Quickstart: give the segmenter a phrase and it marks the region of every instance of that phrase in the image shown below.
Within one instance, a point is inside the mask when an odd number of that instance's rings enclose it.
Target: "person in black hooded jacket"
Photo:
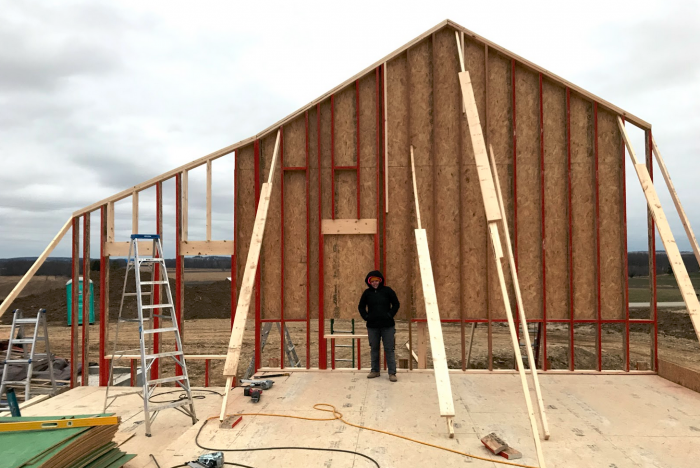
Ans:
[[[362,294],[358,307],[361,316],[366,322],[371,353],[371,371],[366,378],[374,378],[380,376],[380,365],[379,360],[380,342],[384,342],[384,347],[390,381],[396,382],[396,365],[394,348],[395,342],[395,325],[394,318],[399,309],[400,304],[395,292],[389,287],[384,284],[384,277],[380,271],[375,270],[368,273],[365,279],[365,283],[368,287]]]

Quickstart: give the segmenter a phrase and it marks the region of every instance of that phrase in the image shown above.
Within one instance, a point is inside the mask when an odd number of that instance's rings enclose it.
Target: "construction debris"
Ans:
[[[522,453],[511,447],[495,433],[492,432],[481,439],[481,441],[487,449],[494,454],[499,455],[509,460],[522,458]]]
[[[499,437],[495,433],[491,433],[481,439],[481,441],[491,452],[495,454],[499,454],[508,448],[508,445]]]

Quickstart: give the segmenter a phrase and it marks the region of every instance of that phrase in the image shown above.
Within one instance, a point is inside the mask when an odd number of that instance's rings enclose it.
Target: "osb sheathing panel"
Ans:
[[[592,103],[586,101],[572,93],[570,99],[571,127],[571,173],[572,185],[571,189],[572,211],[572,244],[574,291],[574,319],[597,319],[597,274],[596,213],[594,128]]]
[[[306,173],[301,171],[285,171],[284,176],[284,276],[284,314],[285,318],[295,319],[306,318],[306,292],[307,284],[306,275],[307,261],[306,254],[307,238]],[[284,165],[299,167],[306,165],[306,132],[304,115],[284,127]]]
[[[432,39],[424,41],[408,51],[408,67],[410,71],[409,88],[409,120],[410,124],[409,135],[409,144],[414,146],[414,155],[417,187],[422,225],[426,229],[428,241],[431,252],[431,260],[435,261],[434,243],[435,233],[433,222],[434,201],[433,155],[433,118],[432,55]],[[411,151],[408,147],[402,151]]]
[[[512,95],[511,62],[501,55],[490,50],[488,57],[488,142],[493,146],[499,177],[507,219],[512,231],[513,221],[512,212],[513,208],[512,197],[512,117]],[[505,308],[494,259],[490,246],[488,253],[489,263],[489,307],[492,319],[502,319],[506,318]],[[502,263],[511,306],[514,310],[514,295],[511,275],[506,258]],[[505,247],[505,231],[499,226],[499,233],[503,249]]]
[[[260,257],[261,281],[261,318],[276,318],[280,316],[281,270],[280,244],[281,240],[281,210],[280,197],[281,191],[280,176],[281,158],[277,157],[270,201]],[[276,133],[272,133],[260,140],[260,170],[263,182],[267,182],[272,161],[276,137]]]
[[[354,84],[336,93],[334,97],[334,113],[335,145],[334,162],[335,166],[356,166],[356,121],[355,88]]]
[[[324,237],[324,274],[325,278],[324,287],[325,314],[326,318],[353,318],[358,319],[357,305],[362,293],[366,288],[364,281],[365,276],[373,267],[373,236],[365,235],[329,235]]]
[[[462,207],[461,237],[462,241],[462,281],[461,286],[462,302],[466,308],[464,316],[471,319],[487,319],[488,309],[488,286],[487,263],[491,253],[488,249],[486,217],[476,169],[472,144],[465,117],[461,121],[461,133],[463,154],[461,171],[462,181],[462,191],[459,197]],[[484,45],[465,37],[465,69],[469,71],[481,122],[485,122],[485,88]]]
[[[600,212],[600,264],[601,286],[601,313],[603,319],[620,319],[625,318],[624,263],[625,259],[622,221],[623,217],[622,166],[623,160],[622,144],[616,117],[607,111],[599,110],[598,114],[599,182]]]
[[[435,246],[434,201],[434,181],[433,120],[432,47],[432,37],[418,44],[413,48],[408,50],[409,90],[409,143],[415,147],[414,154],[417,190],[420,210],[422,227],[426,229],[429,248],[433,266],[441,260],[436,256]],[[417,258],[414,252],[412,265],[414,289],[416,287],[416,317],[425,317],[424,304]],[[413,250],[415,251],[415,234],[412,233]],[[415,217],[412,226],[416,229]],[[438,295],[438,304],[441,304],[441,299]]]
[[[434,247],[430,257],[438,260],[432,264],[441,316],[447,318],[460,318],[461,309],[460,300],[460,210],[458,195],[460,189],[459,140],[460,125],[462,116],[461,93],[458,78],[459,66],[457,45],[452,31],[446,29],[434,34],[433,54],[434,74],[433,82],[434,94],[434,161],[435,167],[434,182],[435,228]]]
[[[254,148],[252,144],[242,148],[237,151],[237,160],[236,177],[237,183],[235,188],[236,216],[236,248],[237,278],[237,292],[240,292],[248,252],[254,223],[256,207],[255,206],[255,193]]]
[[[542,318],[543,309],[542,294],[542,257],[540,140],[539,109],[539,80],[538,75],[516,65],[516,104],[517,160],[516,175],[517,179],[518,239],[518,248],[517,253],[519,277],[524,307],[529,318]]]
[[[336,170],[335,175],[335,189],[336,219],[342,219],[357,218],[357,175],[356,171]]]
[[[389,213],[386,218],[386,282],[396,290],[403,307],[399,317],[424,317],[417,263],[414,231],[416,227],[409,155],[410,144],[416,147],[417,178],[423,224],[427,231],[441,314],[444,319],[460,317],[462,304],[466,318],[480,319],[504,317],[500,293],[492,262],[480,189],[476,175],[470,138],[461,106],[457,76],[458,62],[453,30],[445,28],[387,62],[388,152]],[[519,273],[528,318],[541,318],[543,309],[542,246],[542,178],[540,154],[539,75],[516,64],[516,116],[512,111],[511,60],[490,50],[486,77],[484,44],[465,38],[465,64],[470,73],[482,124],[488,124],[487,142],[493,144],[511,233],[517,232]],[[306,258],[305,173],[290,173],[285,176],[285,317],[304,318],[306,309],[306,263],[310,261],[312,282],[309,286],[312,318],[318,314],[318,286],[323,283],[327,317],[357,318],[356,303],[364,286],[362,279],[375,262],[373,235],[325,236],[324,278],[319,278],[318,192],[321,185],[322,219],[331,218],[331,127],[330,98],[321,103],[321,175],[318,171],[316,108],[309,111],[310,257]],[[568,318],[568,194],[566,151],[565,90],[545,81],[543,90],[544,120],[545,244],[548,318]],[[575,318],[596,318],[595,179],[591,104],[571,93],[572,192],[571,190]],[[600,114],[601,216],[601,263],[605,318],[618,318],[624,312],[620,145],[613,116]],[[377,189],[376,73],[372,71],[359,79],[360,151],[360,217],[376,217],[378,192],[383,206],[383,192]],[[273,191],[262,255],[263,289],[263,317],[279,318],[280,252],[279,173]],[[335,166],[354,166],[357,161],[357,113],[355,82],[335,94]],[[239,271],[244,267],[255,213],[252,145],[240,150],[239,165],[237,252]],[[357,218],[357,173],[353,170],[335,172],[335,218]],[[305,166],[305,121],[301,118],[285,125],[285,165]],[[274,143],[274,134],[261,143],[261,180],[265,180]],[[513,181],[513,118],[517,119],[517,181]],[[514,183],[517,187],[518,227],[514,226]],[[488,83],[488,117],[485,109]],[[381,167],[380,184],[385,180]]]
[[[377,218],[377,203],[379,196],[377,190],[377,113],[376,105],[377,101],[376,73],[371,73],[365,77],[359,80],[360,102],[360,157],[361,209],[360,218]]]
[[[416,248],[413,230],[416,226],[409,154],[409,113],[407,59],[406,53],[387,63],[387,84],[386,93],[387,97],[388,135],[388,175],[389,211],[387,215],[386,242],[387,267],[385,272],[388,284],[394,289],[401,303],[399,315],[403,318],[414,317],[416,313],[415,306],[415,290],[413,286],[413,266]]]
[[[546,306],[548,319],[565,319],[569,317],[568,209],[568,176],[566,126],[561,124],[566,121],[566,90],[545,80],[543,84],[544,150],[545,238]]]

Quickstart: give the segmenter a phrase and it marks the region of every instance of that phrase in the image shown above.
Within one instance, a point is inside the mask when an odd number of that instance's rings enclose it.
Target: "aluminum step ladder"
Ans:
[[[301,362],[296,352],[295,346],[292,341],[287,325],[285,324],[284,328],[285,334],[285,350],[288,362],[290,367],[301,367]],[[261,336],[260,353],[263,351],[272,327],[272,322],[265,322],[261,331]],[[248,379],[253,375],[255,368],[255,352],[244,375],[244,379]],[[279,322],[274,322],[277,326],[278,332],[282,330]]]
[[[352,344],[342,345],[333,345],[337,348],[351,348],[351,359],[345,358],[334,358],[334,362],[351,362],[351,368],[355,368],[355,340],[350,340]],[[334,325],[335,319],[330,319],[330,331],[331,335],[338,334],[355,334],[355,323],[353,318],[351,321],[351,330],[339,330],[335,329]]]
[[[0,396],[4,395],[7,388],[24,388],[24,401],[31,399],[33,393],[49,394],[54,395],[58,390],[54,374],[54,357],[50,350],[45,309],[40,309],[35,318],[24,318],[20,309],[15,309],[13,313],[13,318],[6,356],[3,362],[3,373],[0,385]],[[44,386],[39,386],[37,381],[32,389],[33,374],[36,364],[48,364],[50,387]],[[11,367],[26,366],[27,370],[25,379],[14,381],[9,379],[9,371]],[[13,345],[22,345],[21,357],[13,355]],[[37,352],[37,343],[44,343],[44,352]],[[26,333],[25,327],[31,327],[35,328],[30,334]],[[0,406],[0,410],[7,410],[10,406],[4,407]],[[16,350],[14,354],[19,354]]]
[[[175,315],[174,304],[169,284],[160,236],[156,234],[132,234],[122,296],[114,341],[114,351],[111,357],[110,374],[105,394],[104,413],[117,397],[141,393],[144,403],[145,432],[150,438],[151,432],[151,424],[160,410],[175,408],[192,418],[193,425],[197,422],[178,324]],[[142,390],[110,395],[110,385],[112,381],[115,360],[128,354],[136,349],[117,351],[120,325],[130,322],[139,324],[139,330]],[[175,402],[163,403],[150,403],[156,388],[162,384],[171,382],[182,389],[186,397]],[[175,376],[150,379],[151,368],[158,365],[161,358],[172,359],[175,365]],[[152,340],[157,333],[162,347],[167,336],[174,338],[175,350],[155,353]],[[124,317],[125,298],[136,298],[136,317]],[[152,256],[139,256],[139,241],[152,241]],[[159,298],[154,298],[156,285],[161,285],[166,294],[166,301],[162,304]],[[127,292],[127,281],[132,270],[134,277],[135,291]],[[160,318],[159,328],[154,328],[154,318]],[[150,280],[142,280],[143,273],[150,273]],[[143,297],[150,296],[149,304],[144,304]],[[143,286],[150,286],[150,291],[143,291]]]

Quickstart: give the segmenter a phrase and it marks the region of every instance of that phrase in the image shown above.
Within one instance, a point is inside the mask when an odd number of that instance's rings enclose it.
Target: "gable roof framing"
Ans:
[[[75,217],[91,212],[108,203],[118,201],[151,187],[157,183],[167,180],[184,171],[188,171],[231,153],[265,136],[301,115],[308,110],[327,99],[333,94],[349,85],[381,65],[395,58],[434,33],[446,27],[450,27],[484,44],[488,47],[530,69],[568,88],[572,91],[623,117],[625,121],[630,123],[644,130],[651,130],[651,124],[543,68],[482,37],[458,24],[447,19],[427,31],[363,70],[286,117],[273,124],[257,134],[173,169],[74,212]]]

